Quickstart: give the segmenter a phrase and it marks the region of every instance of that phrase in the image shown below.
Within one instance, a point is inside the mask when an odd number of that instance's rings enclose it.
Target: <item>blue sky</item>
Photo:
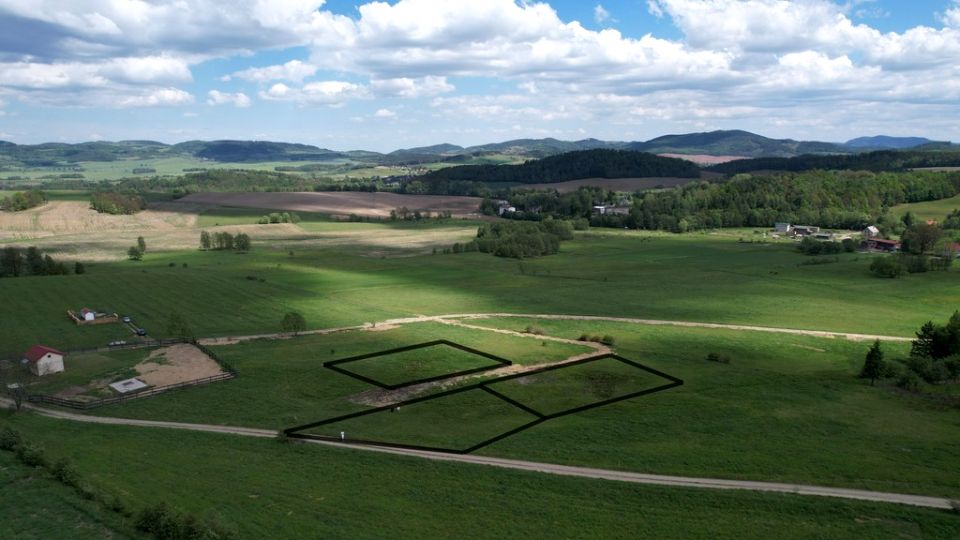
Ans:
[[[297,141],[335,149],[386,150],[445,142],[466,145],[524,137],[589,138],[640,140],[671,133],[744,128],[769,136],[836,141],[871,134],[919,135],[941,140],[960,139],[960,0],[608,0],[604,1],[422,0],[363,2],[344,0],[181,0],[174,2],[134,0],[0,0],[0,139],[19,142],[149,139],[167,142],[221,138]]]

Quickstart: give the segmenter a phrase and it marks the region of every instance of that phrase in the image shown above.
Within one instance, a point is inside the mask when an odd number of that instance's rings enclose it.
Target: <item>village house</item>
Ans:
[[[92,321],[96,319],[96,312],[88,308],[84,307],[80,311],[81,318],[85,321]]]
[[[594,215],[629,215],[631,208],[630,206],[621,206],[605,204],[600,205],[593,205],[593,211]]]
[[[862,230],[862,235],[863,239],[868,240],[868,239],[877,237],[881,234],[879,230],[875,225],[871,225]]]
[[[798,225],[793,227],[793,233],[798,236],[807,236],[819,233],[820,231],[820,227],[814,226],[806,226]]]
[[[790,223],[782,222],[777,222],[774,226],[774,232],[781,234],[789,234],[794,229]]]
[[[41,345],[35,345],[28,350],[23,359],[29,363],[30,370],[34,375],[41,376],[64,371],[64,365],[63,361],[64,355],[61,351]]]

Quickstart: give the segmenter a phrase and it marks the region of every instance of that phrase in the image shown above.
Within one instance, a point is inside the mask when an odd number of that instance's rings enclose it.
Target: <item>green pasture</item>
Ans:
[[[161,429],[72,423],[29,415],[0,417],[43,447],[53,458],[70,458],[83,476],[102,492],[119,496],[134,510],[162,502],[233,530],[239,538],[421,538],[432,537],[489,538],[548,537],[579,538],[770,538],[955,538],[960,530],[960,521],[949,512],[901,506],[789,495],[645,486],[508,470],[304,444],[283,444],[272,440]],[[110,452],[100,451],[108,440]]]
[[[392,353],[339,364],[339,368],[387,385],[398,385],[423,379],[437,377],[474,369],[502,367],[502,364],[488,358],[443,344],[439,344],[412,350]]]
[[[544,415],[557,414],[587,405],[670,384],[672,381],[617,360],[608,358],[561,368],[490,384],[489,388]]]
[[[896,280],[878,279],[868,272],[872,254],[842,254],[832,264],[802,265],[810,259],[796,252],[792,244],[752,244],[706,234],[671,235],[628,232],[589,232],[562,246],[560,255],[521,261],[476,253],[377,258],[358,253],[356,245],[376,248],[381,237],[394,230],[394,224],[346,223],[313,223],[315,227],[354,234],[326,247],[322,240],[300,248],[274,249],[254,238],[254,251],[246,255],[227,252],[149,252],[143,261],[90,262],[84,275],[0,279],[0,316],[6,330],[0,340],[0,356],[15,354],[38,342],[64,349],[101,345],[128,335],[119,327],[84,328],[72,325],[63,310],[81,304],[132,315],[155,336],[163,334],[167,315],[174,310],[184,315],[198,336],[239,335],[278,331],[282,316],[290,310],[303,313],[310,328],[336,327],[405,316],[478,312],[549,313],[620,316],[725,323],[733,323],[910,336],[928,319],[944,320],[960,306],[957,270],[911,275]]]
[[[83,498],[72,489],[57,482],[44,471],[23,465],[12,452],[0,450],[0,521],[2,528],[0,535],[8,539],[37,539],[54,538],[68,540],[90,540],[140,538],[147,538],[133,529],[132,520],[115,513],[106,511],[96,502]]]
[[[238,378],[218,383],[164,394],[147,399],[95,409],[98,415],[260,427],[278,430],[358,411],[369,408],[351,400],[355,395],[380,389],[322,366],[324,362],[439,339],[446,339],[524,364],[552,362],[591,351],[586,347],[478,331],[435,323],[417,323],[388,330],[347,332],[322,335],[307,335],[285,340],[255,340],[238,344],[212,347],[216,354],[236,369]],[[379,363],[368,368],[386,370],[382,373],[367,370],[368,375],[389,376],[392,366]]]
[[[472,389],[438,398],[328,424],[302,431],[306,434],[337,438],[343,433],[346,439],[362,440],[457,450],[463,450],[534,421],[537,417],[511,404],[480,389]]]
[[[530,320],[505,318],[471,321],[476,324],[517,330],[534,323],[550,334],[576,339],[581,333],[613,335],[617,340],[617,354],[684,380],[684,386],[551,420],[480,451],[484,453],[541,461],[670,474],[811,483],[878,490],[960,496],[960,476],[951,465],[959,455],[954,440],[960,440],[960,410],[938,401],[905,395],[888,385],[872,386],[856,377],[870,343],[770,333],[577,321]],[[886,358],[906,357],[909,343],[883,343]],[[731,358],[729,365],[705,360],[711,351]],[[960,398],[960,388],[952,388],[952,396]],[[549,396],[551,390],[543,389],[538,395]]]
[[[903,215],[909,212],[913,212],[920,220],[929,220],[934,219],[941,223],[946,216],[955,210],[960,209],[960,195],[954,197],[945,199],[916,203],[908,203],[895,206],[892,208],[892,212],[897,215]]]

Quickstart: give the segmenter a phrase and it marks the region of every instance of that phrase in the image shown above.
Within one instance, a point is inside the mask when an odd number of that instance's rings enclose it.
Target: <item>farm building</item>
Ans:
[[[862,238],[867,239],[878,237],[880,233],[879,229],[875,226],[871,225],[862,230]]]
[[[774,228],[774,232],[782,234],[787,234],[789,233],[794,229],[790,223],[782,222],[776,222]]]
[[[897,251],[900,247],[900,242],[876,238],[874,238],[867,241],[866,244],[867,249],[878,251],[891,252]]]
[[[40,345],[35,345],[28,350],[24,357],[29,364],[31,372],[35,375],[40,376],[64,371],[64,365],[63,361],[64,353],[53,348]]]
[[[798,236],[806,236],[815,234],[820,232],[820,227],[814,226],[806,226],[798,225],[793,227],[793,233]]]
[[[593,206],[593,213],[596,215],[629,215],[631,208],[630,206],[624,206],[608,205],[597,205]]]
[[[85,321],[91,321],[95,320],[96,316],[96,312],[88,308],[85,307],[80,310],[81,318]]]

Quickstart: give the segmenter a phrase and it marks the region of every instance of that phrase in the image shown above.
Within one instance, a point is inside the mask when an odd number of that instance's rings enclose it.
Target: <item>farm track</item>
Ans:
[[[454,454],[407,449],[392,448],[317,440],[303,440],[307,443],[357,450],[370,451],[431,460],[491,466],[500,468],[584,478],[652,485],[706,489],[739,490],[839,498],[863,501],[906,505],[938,509],[952,509],[951,500],[939,497],[797,484],[649,474],[603,469],[571,466],[484,456]],[[53,410],[26,404],[24,408],[44,416],[57,419],[90,423],[193,431],[263,438],[275,438],[278,432],[262,429],[217,425],[143,420],[93,416]],[[0,404],[12,407],[12,401],[0,397]]]
[[[427,322],[443,323],[461,319],[508,318],[521,318],[551,320],[570,320],[625,323],[642,325],[665,326],[751,331],[777,333],[827,338],[839,338],[854,341],[870,341],[907,342],[912,341],[913,337],[891,336],[801,329],[745,325],[617,317],[580,315],[496,313],[462,313],[430,316],[420,315],[411,317],[391,319],[374,323],[344,327],[312,330],[302,332],[298,335],[315,335],[375,328],[378,325],[394,326]],[[293,336],[288,333],[269,333],[254,335],[220,337],[199,339],[202,345],[213,345],[233,343],[256,339],[285,339]],[[470,326],[470,328],[489,331],[498,331],[492,327]],[[529,336],[528,334],[514,333],[518,335]],[[545,336],[531,336],[539,339]]]

